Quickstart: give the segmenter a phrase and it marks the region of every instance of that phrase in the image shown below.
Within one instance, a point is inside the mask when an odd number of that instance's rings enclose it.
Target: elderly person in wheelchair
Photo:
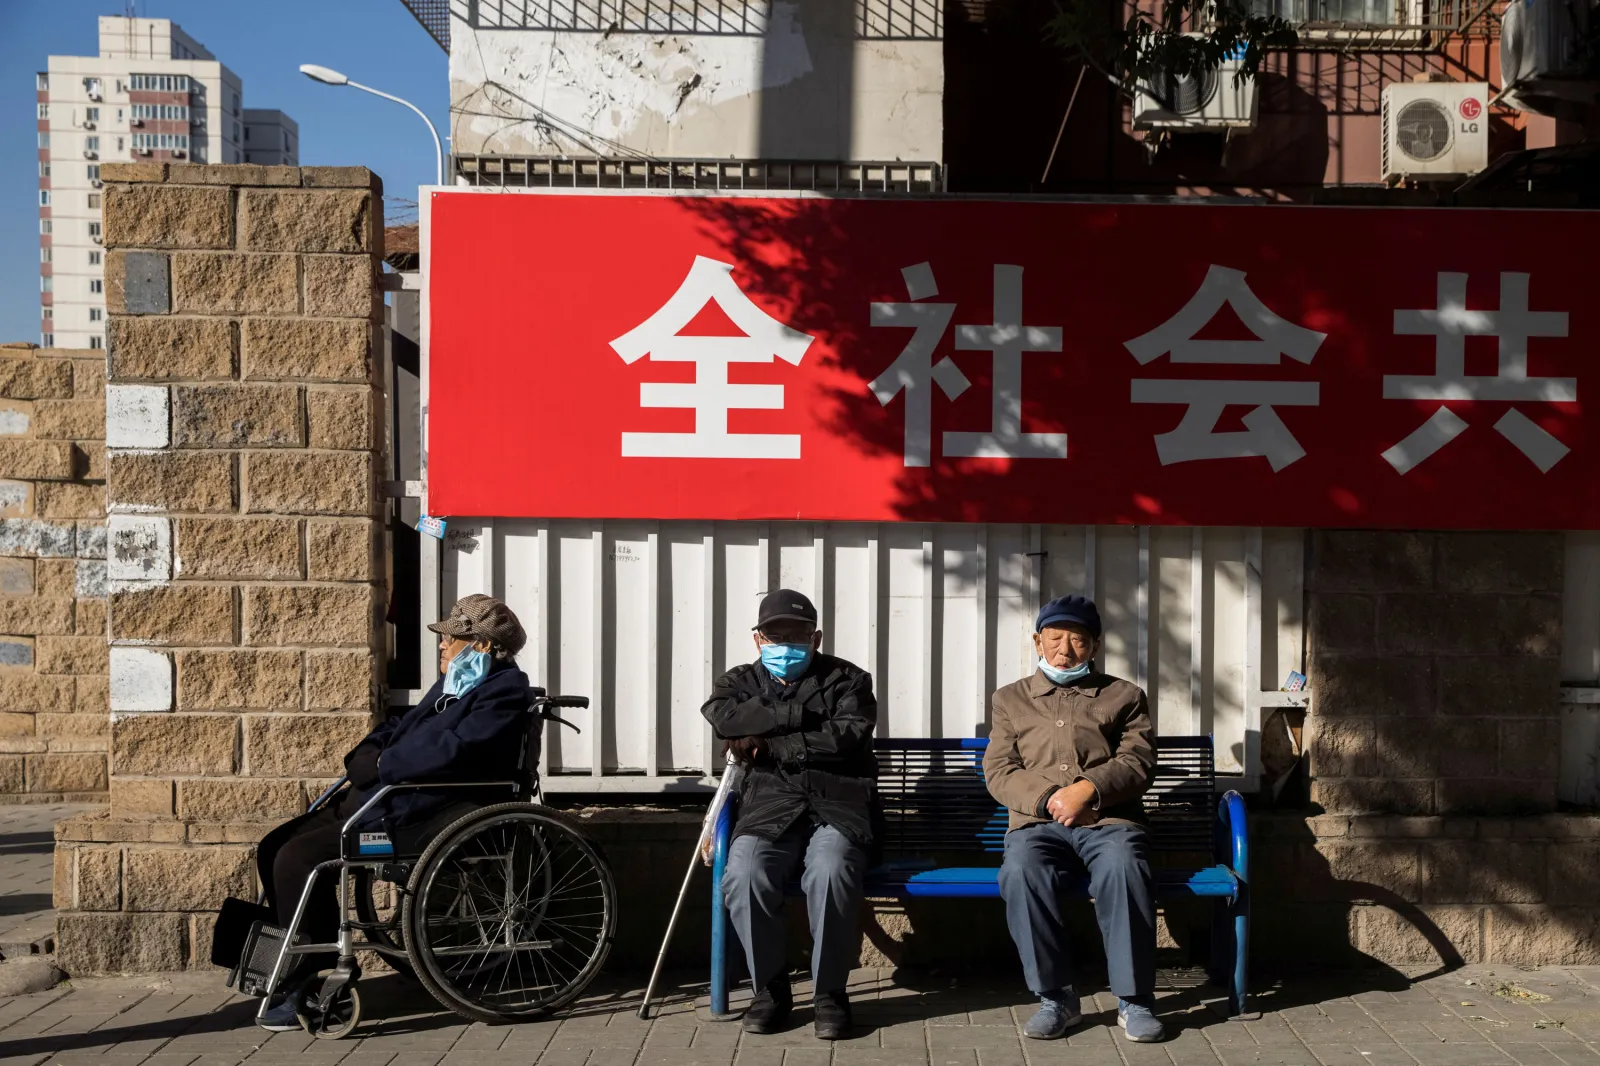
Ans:
[[[444,1006],[479,1020],[500,1021],[542,1013],[575,997],[598,969],[609,948],[616,910],[610,874],[597,850],[560,817],[532,804],[542,726],[555,706],[587,706],[583,697],[546,697],[514,663],[526,636],[513,611],[492,596],[470,595],[457,602],[447,618],[428,627],[440,635],[440,679],[415,706],[377,726],[345,756],[346,777],[304,814],[272,830],[260,843],[257,860],[265,905],[239,952],[232,981],[264,1000],[256,1022],[272,1032],[305,1028],[320,1037],[347,1036],[359,1019],[357,947],[375,948],[401,971],[413,973]],[[375,880],[399,883],[404,903],[384,920],[372,892]]]

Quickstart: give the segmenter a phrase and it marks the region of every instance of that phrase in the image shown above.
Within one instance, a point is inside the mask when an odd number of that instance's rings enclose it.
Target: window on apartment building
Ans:
[[[53,333],[46,332],[41,334],[41,345],[46,348],[54,347],[54,338]]]
[[[96,278],[89,280],[89,290],[91,294],[103,294],[103,279]]]
[[[88,261],[90,266],[97,266],[102,264],[102,252],[98,250],[90,250],[88,253]]]
[[[250,136],[251,132],[249,127],[245,127],[244,132],[244,141],[248,142],[251,138]]]
[[[90,336],[88,348],[92,349],[99,350],[104,348],[104,342],[103,337],[99,336]]]
[[[37,118],[41,120],[48,120],[49,116],[49,105],[41,103],[37,105]]]
[[[47,73],[38,73],[36,76],[36,88],[40,91],[47,91],[49,86]]]
[[[87,77],[83,79],[83,85],[86,93],[93,94],[98,94],[101,90],[101,79],[98,77]]]
[[[39,176],[42,178],[49,178],[51,175],[51,164],[47,162],[39,162]]]
[[[47,275],[41,277],[40,281],[42,293],[53,293],[53,277]]]
[[[236,117],[240,112],[240,97],[238,93],[231,93],[231,111]]]
[[[88,222],[88,230],[90,238],[99,239],[102,235],[102,223],[95,221]],[[98,280],[93,284],[98,285]],[[93,291],[100,291],[96,289]]]
[[[42,316],[44,320],[49,321],[53,320],[53,307],[44,307],[42,310]]]
[[[95,122],[97,123],[100,119],[100,109],[96,107],[85,108],[85,117],[86,121]]]
[[[87,206],[92,209],[99,209],[101,206],[101,194],[97,193],[90,193],[87,197]]]
[[[49,263],[53,261],[53,247],[46,246],[40,249],[40,261],[43,263]]]
[[[99,164],[89,164],[86,168],[87,176],[90,181],[100,181],[100,168]]]
[[[134,91],[189,92],[189,77],[182,75],[161,75],[135,74],[129,78],[129,88]]]
[[[133,146],[134,150],[147,149],[184,150],[188,149],[190,140],[189,136],[185,134],[153,133],[137,133],[133,135]]]
[[[1252,13],[1264,16],[1276,15],[1295,25],[1334,25],[1343,31],[1363,26],[1393,25],[1403,20],[1403,13],[1411,8],[1415,0],[1367,0],[1251,0],[1250,6]]]
[[[115,115],[117,123],[121,123],[125,118],[125,112],[123,108],[118,108]]]
[[[190,118],[190,108],[185,105],[155,104],[136,104],[132,107],[134,120],[168,120],[185,121]]]
[[[100,143],[98,135],[94,135],[85,137],[85,151],[98,152],[100,148]]]
[[[40,231],[41,235],[51,235],[53,231],[53,222],[49,219],[42,219],[40,222]]]
[[[93,307],[88,310],[89,321],[94,322],[102,321],[103,316],[103,312],[101,308]]]
[[[125,142],[124,138],[120,136],[116,138],[116,149],[119,153],[124,150]]]
[[[39,200],[40,206],[51,206],[51,190],[39,190]]]
[[[40,132],[38,135],[38,147],[41,149],[50,149],[50,134],[46,132]]]

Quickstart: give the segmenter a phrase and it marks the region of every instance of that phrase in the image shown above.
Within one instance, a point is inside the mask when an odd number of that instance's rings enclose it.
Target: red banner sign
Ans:
[[[479,192],[434,192],[427,227],[429,512],[441,515],[688,519],[869,520],[1486,528],[1600,528],[1600,420],[1583,420],[1581,403],[1600,396],[1600,311],[1591,271],[1600,225],[1591,213]]]

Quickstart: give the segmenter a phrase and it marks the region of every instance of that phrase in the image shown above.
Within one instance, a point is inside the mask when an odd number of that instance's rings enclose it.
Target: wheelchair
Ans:
[[[359,948],[374,951],[398,971],[414,976],[442,1006],[470,1020],[497,1023],[526,1020],[557,1010],[580,995],[600,970],[611,949],[616,924],[616,893],[612,874],[599,848],[564,816],[538,805],[537,766],[544,721],[577,728],[554,713],[557,707],[587,708],[586,697],[552,696],[531,688],[529,721],[514,782],[410,782],[380,787],[342,826],[340,858],[320,863],[307,880],[287,930],[274,926],[266,907],[232,899],[235,920],[242,911],[253,917],[227,984],[262,1000],[255,1021],[259,1022],[289,979],[298,956],[338,954],[331,972],[320,972],[293,990],[300,1027],[318,1039],[340,1039],[353,1034],[361,1019]],[[388,833],[358,830],[362,818],[389,795],[412,789],[467,789],[474,796],[504,788],[508,798],[462,814],[424,841],[391,840]],[[308,943],[297,933],[314,885],[325,876],[337,877],[341,920],[336,943]],[[398,907],[380,908],[377,892],[382,883],[394,885],[400,898]],[[313,811],[332,801],[346,781],[342,777],[308,808]],[[218,926],[229,920],[226,904]]]

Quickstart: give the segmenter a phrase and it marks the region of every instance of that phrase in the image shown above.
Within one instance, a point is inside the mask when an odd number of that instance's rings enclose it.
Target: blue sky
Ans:
[[[338,69],[355,80],[409,100],[428,113],[443,138],[448,135],[447,57],[397,0],[138,0],[137,15],[173,19],[242,79],[245,106],[284,109],[299,123],[301,163],[315,165],[366,165],[382,177],[388,197],[416,200],[417,185],[434,181],[432,141],[419,118],[403,107],[359,91],[316,84],[297,72],[307,61]],[[37,171],[34,78],[50,54],[94,55],[97,50],[97,16],[124,13],[123,0],[0,0],[0,187],[0,340],[39,341]]]

